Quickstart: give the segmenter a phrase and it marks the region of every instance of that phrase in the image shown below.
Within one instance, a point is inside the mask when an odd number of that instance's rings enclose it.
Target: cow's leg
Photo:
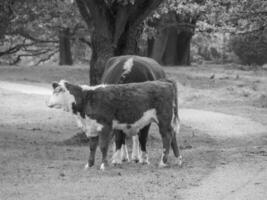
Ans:
[[[112,158],[112,164],[116,165],[117,164],[121,164],[121,163],[124,159],[126,160],[128,159],[129,161],[128,153],[127,149],[125,145],[125,135],[122,131],[118,130],[114,130],[115,140],[115,152]]]
[[[99,133],[99,144],[102,155],[102,160],[100,168],[101,170],[105,170],[105,168],[107,165],[108,164],[107,157],[109,142],[111,138],[111,129],[112,131],[111,127],[105,124],[106,125],[103,125],[102,129]]]
[[[129,156],[127,147],[126,142],[126,136],[122,131],[122,143],[121,156],[121,160],[124,162],[128,162],[129,160]]]
[[[139,134],[139,141],[141,150],[141,154],[140,159],[139,158],[140,163],[147,164],[149,164],[148,158],[148,154],[146,150],[146,146],[148,134],[150,126],[150,124],[146,126],[142,129],[141,130]]]
[[[182,166],[182,156],[181,156],[178,144],[177,143],[176,134],[173,130],[173,135],[172,139],[171,144],[174,154],[177,159],[177,162],[178,166]]]
[[[136,136],[132,136],[133,145],[132,149],[132,153],[131,157],[132,161],[137,162],[135,163],[139,162],[140,153],[139,148],[139,142],[138,135],[134,135]]]
[[[89,157],[88,162],[85,166],[85,169],[89,169],[88,168],[93,166],[95,161],[95,155],[98,144],[98,136],[96,137],[91,137],[90,136],[89,141],[90,154]]]
[[[161,159],[159,165],[160,167],[164,167],[168,166],[167,163],[170,147],[171,146],[172,136],[171,127],[165,128],[164,125],[159,125],[159,128],[162,139],[163,146],[163,150]]]

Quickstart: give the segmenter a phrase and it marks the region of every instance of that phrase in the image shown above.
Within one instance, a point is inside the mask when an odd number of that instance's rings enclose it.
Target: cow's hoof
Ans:
[[[135,158],[131,160],[133,161],[131,162],[135,163],[139,163],[139,159],[137,158]]]
[[[84,166],[84,170],[88,170],[91,166],[90,167],[89,163],[86,163]]]
[[[142,164],[150,164],[150,162],[148,160],[148,154],[146,152],[142,152],[140,158],[139,157],[139,162]]]
[[[140,163],[144,165],[149,165],[151,163],[147,160],[140,160]]]
[[[165,163],[161,160],[159,164],[159,168],[168,168],[170,166],[166,163]]]
[[[132,155],[131,160],[133,163],[138,163],[139,161],[139,156],[137,155]]]
[[[113,166],[118,166],[122,164],[123,163],[119,160],[117,160],[113,159],[111,163],[112,163]]]
[[[86,170],[90,168],[95,164],[93,163],[87,162],[84,167],[84,170]]]
[[[124,158],[123,157],[122,162],[129,162],[129,158]]]
[[[100,166],[100,170],[103,171],[105,171],[105,167],[106,168],[104,163],[103,162]]]
[[[169,166],[169,165],[164,163],[160,163],[159,166],[159,168],[168,168]]]
[[[127,147],[126,145],[122,145],[121,152],[121,158],[122,162],[129,162],[129,157]]]
[[[111,164],[112,163],[114,165],[120,165],[122,163],[121,154],[121,150],[117,150],[114,154],[112,158]]]
[[[178,157],[177,164],[179,167],[182,167],[183,163],[182,156],[181,155]]]
[[[87,162],[84,167],[84,170],[87,170],[89,168],[89,164]]]

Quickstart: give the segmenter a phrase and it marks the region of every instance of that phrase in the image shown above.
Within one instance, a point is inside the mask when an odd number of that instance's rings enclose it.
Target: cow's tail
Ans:
[[[178,91],[176,82],[173,80],[171,80],[171,82],[173,86],[173,105],[172,118],[171,125],[173,130],[172,133],[172,140],[171,144],[174,154],[176,157],[180,157],[179,147],[178,146],[176,136],[179,133],[180,129],[180,120],[178,112]]]
[[[178,92],[177,85],[175,81],[171,80],[171,82],[173,86],[173,105],[172,122],[172,128],[173,128],[175,133],[178,134],[180,129],[180,120],[178,112]]]

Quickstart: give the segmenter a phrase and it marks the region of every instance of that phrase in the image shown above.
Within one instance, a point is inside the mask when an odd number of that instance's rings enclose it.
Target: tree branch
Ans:
[[[93,26],[93,22],[92,24],[93,19],[89,9],[88,8],[84,0],[76,0],[76,3],[82,17],[86,23],[89,29],[91,29]]]
[[[86,44],[87,44],[91,49],[92,45],[91,41],[86,40],[85,38],[79,38],[79,41]]]
[[[13,54],[19,51],[23,48],[25,47],[34,45],[36,43],[31,43],[25,44],[25,42],[22,44],[18,44],[12,47],[11,47],[8,49],[4,51],[0,51],[0,57],[5,55],[12,54]]]
[[[41,43],[58,43],[58,40],[44,40],[37,38],[34,37],[25,31],[26,30],[18,29],[20,30],[16,30],[14,33],[19,35],[25,38],[34,41],[32,42]]]
[[[134,11],[131,14],[130,20],[132,25],[133,24],[136,25],[142,23],[146,17],[160,5],[164,0],[136,0],[135,3],[134,7],[135,7]]]
[[[125,30],[125,26],[126,26],[129,19],[129,17],[130,5],[122,6],[124,5],[117,5],[116,4],[117,8],[116,16],[113,16],[113,17],[115,21],[115,26],[113,36],[113,43],[114,45],[117,44],[118,41],[122,34]]]
[[[36,63],[33,65],[39,65],[40,63],[48,61],[54,54],[58,52],[58,50],[56,50],[54,51],[46,56],[46,57],[41,59]]]
[[[50,51],[52,51],[52,49],[48,49],[41,51],[37,51],[34,53],[29,53],[19,54],[14,61],[8,64],[12,65],[16,64],[21,61],[21,57],[28,57],[37,56],[48,53]]]

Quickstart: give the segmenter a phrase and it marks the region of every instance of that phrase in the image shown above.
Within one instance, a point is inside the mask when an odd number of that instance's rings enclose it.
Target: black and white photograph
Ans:
[[[0,200],[267,200],[267,0],[0,0]]]

